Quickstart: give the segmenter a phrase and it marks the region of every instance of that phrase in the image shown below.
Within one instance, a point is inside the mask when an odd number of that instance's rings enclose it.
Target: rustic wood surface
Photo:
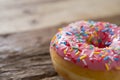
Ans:
[[[49,50],[49,45],[51,37],[56,33],[58,27],[57,26],[55,27],[54,27],[42,29],[30,31],[22,32],[8,34],[0,35],[0,80],[62,80],[64,79],[60,78],[54,70],[50,57]],[[115,16],[105,17],[101,18],[93,19],[94,20],[108,21],[120,25],[120,15]],[[57,25],[60,26],[64,26],[68,24],[69,23],[64,23],[66,24]]]
[[[83,19],[99,18],[100,17],[110,16],[119,15],[120,13],[120,0],[0,0],[0,31],[1,35],[3,33],[18,32],[23,31],[36,29],[53,26],[59,25],[63,23],[69,23],[69,22],[78,20]]]

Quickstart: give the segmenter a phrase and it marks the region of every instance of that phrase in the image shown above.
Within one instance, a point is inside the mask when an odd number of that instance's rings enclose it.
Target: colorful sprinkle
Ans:
[[[109,28],[104,28],[106,29],[102,30],[102,32],[106,32],[109,31]]]
[[[55,35],[52,39],[52,42],[55,41],[56,37]]]
[[[81,60],[87,57],[87,55],[84,55],[80,57],[80,61]]]
[[[71,36],[73,34],[70,32],[66,32],[66,34]]]
[[[112,42],[105,42],[106,47],[107,46],[111,45]]]
[[[59,28],[58,30],[59,32],[62,31],[62,28]]]
[[[77,62],[80,62],[80,58],[77,58]]]
[[[80,51],[77,51],[75,55],[79,55],[80,53]]]
[[[71,61],[71,59],[66,57],[64,57],[65,60],[70,61]]]
[[[119,61],[119,58],[114,58],[115,61]]]
[[[85,29],[82,25],[81,30],[81,31],[85,32]]]
[[[92,50],[94,48],[93,45],[90,45],[90,50]]]
[[[106,70],[109,71],[110,69],[108,64],[106,62],[105,64]]]
[[[87,63],[83,58],[82,62],[83,62],[86,67],[87,65]]]
[[[67,49],[69,48],[67,48],[64,50],[64,54],[66,54],[67,53]]]
[[[72,52],[73,50],[73,48],[69,48],[71,49],[68,51]]]
[[[105,61],[109,59],[109,56],[106,56],[104,59]]]
[[[94,54],[94,50],[93,50],[90,55],[89,57],[91,58]]]
[[[94,54],[99,54],[101,52],[94,52]]]

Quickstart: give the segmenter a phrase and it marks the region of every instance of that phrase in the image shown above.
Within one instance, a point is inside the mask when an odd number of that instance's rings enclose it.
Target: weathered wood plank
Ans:
[[[0,39],[1,43],[0,44],[0,78],[5,80],[9,79],[13,79],[15,80],[19,79],[26,80],[37,80],[49,77],[55,76],[57,75],[53,68],[51,64],[51,62],[49,54],[49,42],[51,37],[56,30],[55,28],[53,29],[47,28],[49,29],[40,30],[29,32],[17,33],[6,35],[1,36]],[[49,34],[48,32],[49,30]],[[44,37],[43,35],[44,33]]]

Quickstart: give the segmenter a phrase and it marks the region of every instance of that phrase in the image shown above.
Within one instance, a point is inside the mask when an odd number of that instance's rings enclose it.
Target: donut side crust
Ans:
[[[120,79],[120,75],[119,77],[120,74],[120,71],[96,71],[90,70],[86,68],[81,68],[83,67],[77,66],[77,65],[65,60],[61,57],[60,57],[56,51],[52,48],[50,48],[50,52],[53,64],[55,69],[58,73],[60,76],[64,77],[65,80],[112,80],[110,79],[114,80],[118,80]]]

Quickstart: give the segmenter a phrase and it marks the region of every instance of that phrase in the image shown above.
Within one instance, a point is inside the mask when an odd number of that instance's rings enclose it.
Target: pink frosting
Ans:
[[[103,22],[85,21],[80,21],[71,24],[66,27],[59,29],[58,33],[55,35],[51,42],[51,48],[54,48],[58,54],[60,56],[65,60],[69,61],[75,64],[81,66],[79,67],[87,68],[93,70],[101,70],[99,71],[106,70],[120,70],[120,27],[116,26],[118,25],[107,23],[109,22]]]

